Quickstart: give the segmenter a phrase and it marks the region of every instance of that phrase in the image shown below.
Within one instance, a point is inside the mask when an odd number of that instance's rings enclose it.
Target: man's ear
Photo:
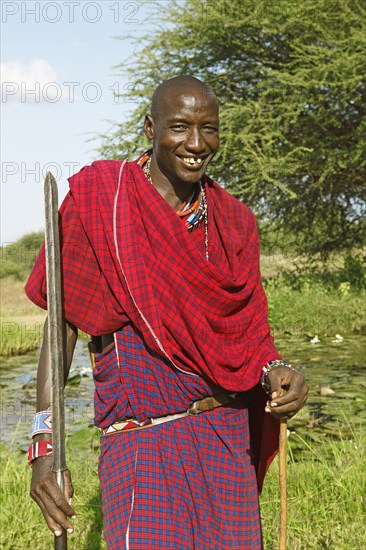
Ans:
[[[144,131],[146,136],[149,140],[153,140],[154,138],[154,122],[152,116],[148,114],[146,114],[144,122]]]

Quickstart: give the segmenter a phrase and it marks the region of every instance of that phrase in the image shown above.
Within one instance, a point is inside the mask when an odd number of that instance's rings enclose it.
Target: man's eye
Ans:
[[[175,125],[177,126],[173,126],[172,129],[174,131],[179,131],[177,132],[184,131],[186,130],[186,126],[182,125]]]
[[[207,133],[217,133],[218,131],[218,129],[214,127],[204,127],[204,131]]]

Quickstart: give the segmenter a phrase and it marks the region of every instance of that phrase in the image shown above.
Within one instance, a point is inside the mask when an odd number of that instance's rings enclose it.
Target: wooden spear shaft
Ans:
[[[47,281],[48,323],[48,337],[52,383],[51,394],[53,463],[52,468],[56,475],[56,479],[62,493],[64,493],[64,484],[63,473],[66,469],[65,436],[64,403],[64,371],[65,363],[64,342],[62,326],[61,262],[58,223],[58,195],[57,184],[52,174],[48,172],[45,179],[44,186],[45,218],[46,263]],[[54,550],[67,550],[67,534],[64,529],[60,537],[54,537]]]

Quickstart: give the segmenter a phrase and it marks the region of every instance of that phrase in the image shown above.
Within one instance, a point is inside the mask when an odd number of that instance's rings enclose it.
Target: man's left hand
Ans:
[[[307,400],[308,392],[308,387],[305,382],[304,377],[299,373],[287,367],[280,366],[272,369],[267,375],[271,388],[271,398],[267,403],[265,411],[271,413],[275,418],[282,419],[288,419],[295,415],[303,406]]]

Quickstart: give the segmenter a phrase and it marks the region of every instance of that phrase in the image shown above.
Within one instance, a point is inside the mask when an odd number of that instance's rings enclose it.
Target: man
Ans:
[[[278,418],[291,418],[305,403],[307,390],[303,377],[282,360],[274,346],[267,320],[267,305],[259,274],[259,242],[253,213],[204,174],[219,146],[218,102],[212,90],[196,78],[184,76],[170,79],[158,87],[153,96],[150,114],[145,116],[144,131],[154,147],[134,162],[98,161],[70,178],[70,191],[61,208],[61,232],[68,367],[71,362],[77,327],[101,339],[102,352],[96,355],[95,379],[95,424],[102,430],[99,468],[106,540],[109,549],[203,550],[260,549],[262,544],[258,497],[264,474],[277,449]],[[31,494],[42,510],[49,528],[58,535],[62,527],[71,533],[75,512],[68,502],[73,492],[70,475],[66,472],[65,498],[61,495],[51,471],[51,458],[41,455],[32,462],[33,474]],[[42,250],[25,289],[29,298],[42,307],[47,308],[44,257]],[[50,406],[48,351],[42,347],[38,378],[38,408],[40,419]],[[35,429],[34,440],[51,439],[48,433]],[[272,395],[267,396],[260,383],[260,378]],[[281,388],[288,391],[279,398]]]

